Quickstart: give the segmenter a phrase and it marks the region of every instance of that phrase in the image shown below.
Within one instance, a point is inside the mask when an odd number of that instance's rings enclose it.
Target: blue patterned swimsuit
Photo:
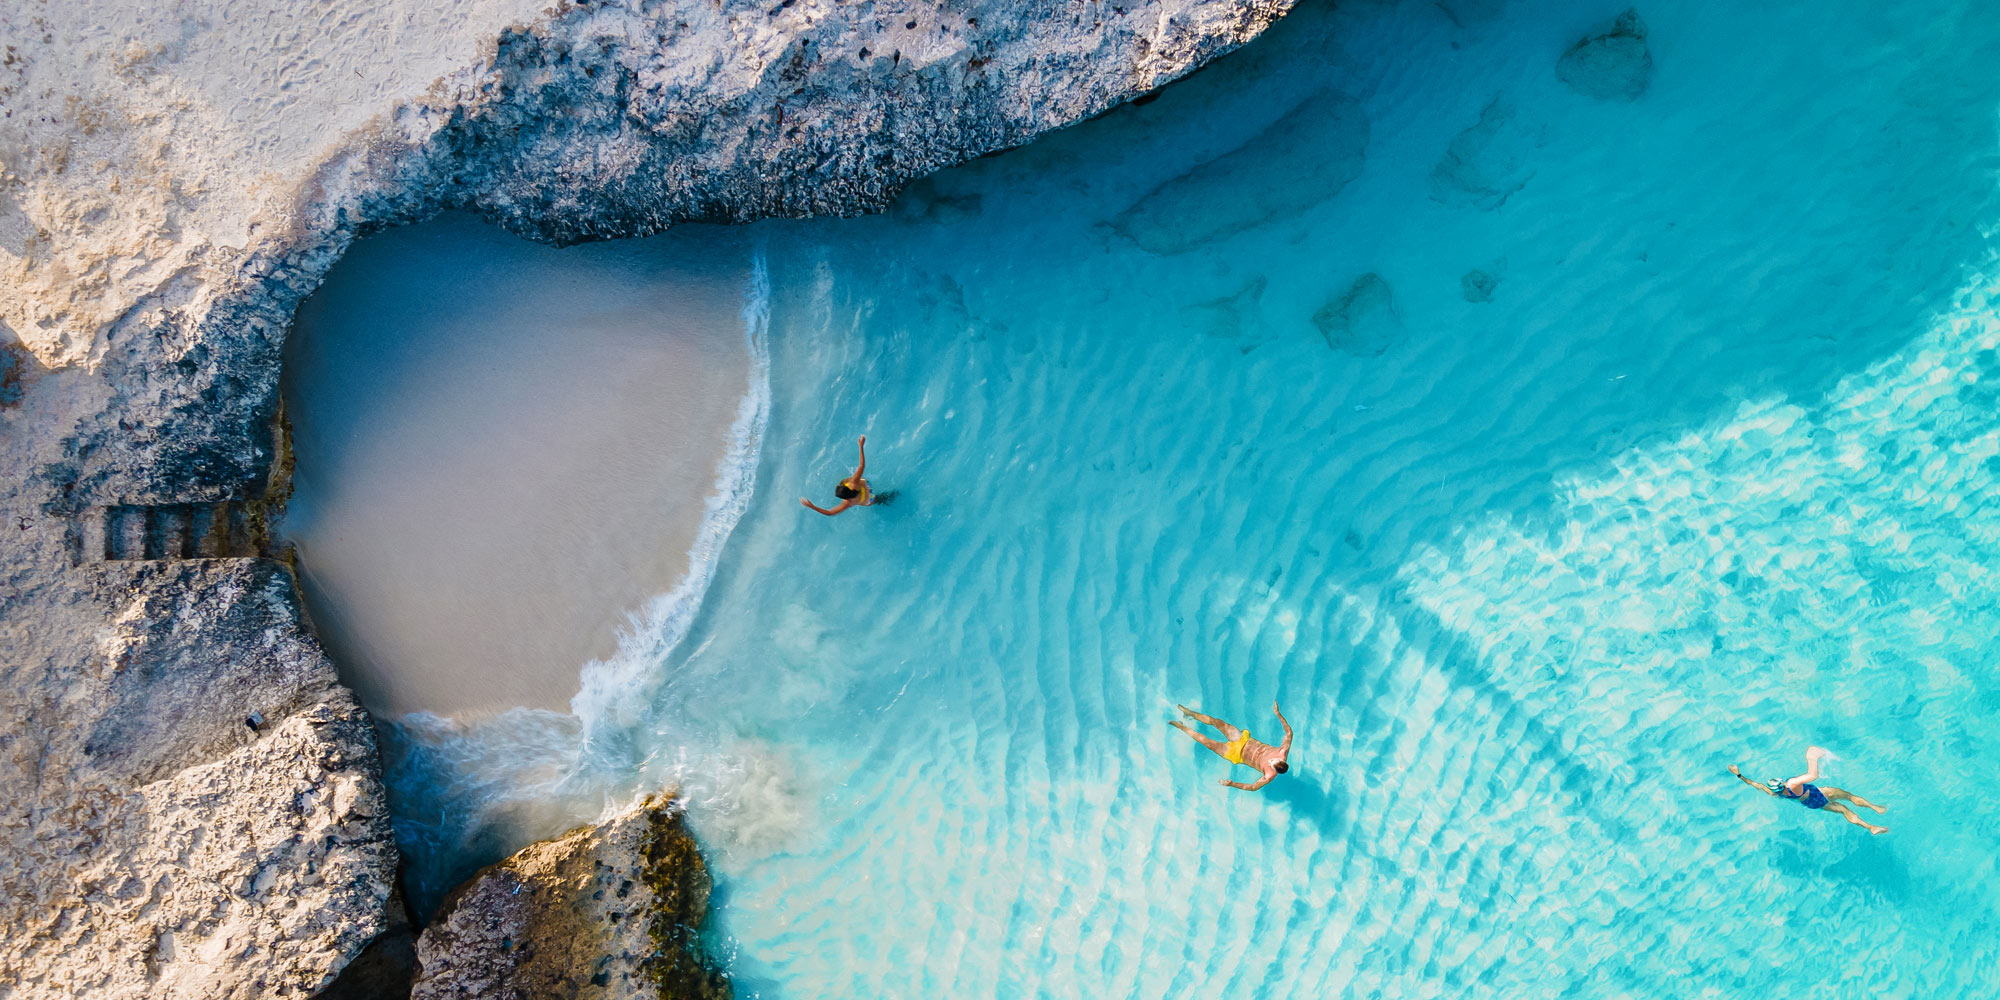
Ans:
[[[1766,782],[1776,796],[1797,801],[1807,808],[1816,810],[1824,807],[1828,801],[1821,789],[1810,783],[1803,783],[1799,793],[1794,794],[1784,780],[1773,779]]]

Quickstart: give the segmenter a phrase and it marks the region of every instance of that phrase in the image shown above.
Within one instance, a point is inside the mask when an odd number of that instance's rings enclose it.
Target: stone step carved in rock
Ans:
[[[259,551],[246,506],[224,502],[159,505],[116,505],[88,510],[72,519],[68,535],[72,563],[79,565],[109,561],[163,560],[246,557],[268,554]]]

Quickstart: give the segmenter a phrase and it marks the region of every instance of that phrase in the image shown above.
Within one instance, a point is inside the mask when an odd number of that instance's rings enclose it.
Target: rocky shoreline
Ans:
[[[55,580],[28,595],[11,595],[0,623],[8,654],[6,683],[0,685],[0,761],[10,793],[1,810],[0,996],[19,997],[92,996],[306,997],[385,928],[396,859],[372,725],[302,624],[290,574],[283,565],[263,558],[117,562],[85,570],[48,568]]]
[[[870,212],[884,207],[908,180],[1087,117],[1156,87],[1251,39],[1290,7],[1290,0],[1181,0],[1045,9],[991,2],[887,8],[806,0],[711,5],[612,0],[561,5],[499,32],[481,58],[414,93],[383,95],[360,128],[337,135],[259,130],[256,116],[292,100],[287,70],[229,81],[236,109],[194,99],[188,54],[230,24],[148,22],[96,52],[56,44],[63,27],[94,24],[93,5],[30,4],[3,14],[0,140],[0,329],[0,786],[15,792],[0,809],[0,997],[313,997],[392,924],[393,847],[371,727],[310,633],[290,575],[258,528],[282,499],[283,433],[276,403],[280,350],[294,310],[356,236],[455,207],[472,208],[527,237],[559,243],[642,235],[682,222]],[[581,837],[596,852],[658,826],[667,807],[656,801]],[[314,63],[366,65],[370,35],[353,32],[291,43],[325,48]],[[700,860],[683,831],[643,842],[676,844],[660,862],[692,879]],[[707,891],[654,891],[653,905],[699,915]],[[113,73],[135,97],[115,105],[81,85]],[[522,872],[542,844],[507,863]]]
[[[537,843],[474,876],[448,896],[415,946],[421,970],[412,993],[413,1000],[489,1000],[548,997],[726,1000],[732,993],[728,982],[701,950],[697,934],[706,917],[712,881],[672,795],[654,795],[610,821]]]

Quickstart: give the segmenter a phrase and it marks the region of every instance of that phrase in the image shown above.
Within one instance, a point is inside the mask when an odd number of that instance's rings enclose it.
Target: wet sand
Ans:
[[[728,231],[693,226],[653,239],[555,249],[529,243],[469,216],[449,215],[359,242],[302,308],[286,353],[284,391],[297,459],[296,488],[282,529],[299,551],[302,584],[316,627],[365,706],[389,717],[417,711],[464,717],[520,707],[566,711],[584,663],[613,654],[625,618],[681,580],[749,373],[742,318],[749,251]]]

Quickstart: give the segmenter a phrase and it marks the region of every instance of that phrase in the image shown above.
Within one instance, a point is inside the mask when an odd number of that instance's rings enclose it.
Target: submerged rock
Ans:
[[[1474,269],[1465,273],[1461,279],[1462,295],[1467,302],[1483,303],[1491,300],[1499,282],[1499,277],[1481,269]]]
[[[1377,273],[1369,272],[1359,277],[1348,289],[1315,312],[1313,322],[1331,349],[1360,357],[1377,357],[1402,340],[1406,334],[1394,305],[1391,287]]]
[[[942,225],[962,224],[976,219],[982,208],[983,196],[977,193],[954,195],[943,192],[932,178],[923,178],[907,187],[892,208],[892,214],[899,222],[912,223],[927,222]]]
[[[1557,77],[1578,93],[1604,100],[1636,100],[1649,86],[1654,64],[1647,43],[1647,30],[1636,9],[1628,9],[1605,31],[1580,40],[1559,59],[1556,69]]]
[[[1539,131],[1520,122],[1510,101],[1497,97],[1482,110],[1479,121],[1458,134],[1431,172],[1431,199],[1447,205],[1470,205],[1488,211],[1499,207],[1534,175],[1528,164],[1531,153],[1540,143]]]
[[[1482,28],[1498,20],[1504,12],[1505,0],[1436,0],[1436,7],[1460,29]]]
[[[638,998],[666,1000],[724,1000],[732,995],[730,984],[699,949],[698,934],[706,915],[712,881],[675,800],[656,794],[614,820],[532,845],[476,875],[450,895],[416,945],[421,969],[411,1000],[544,1000],[548,998]]]
[[[1362,172],[1370,125],[1357,101],[1328,89],[1311,95],[1245,144],[1160,185],[1110,221],[1111,229],[1145,249],[1158,254],[1182,253],[1235,232],[1295,215],[1335,195]],[[1298,163],[1310,164],[1301,176]]]
[[[1235,293],[1198,303],[1190,311],[1190,315],[1198,329],[1207,335],[1224,339],[1237,340],[1256,327],[1261,298],[1268,284],[1267,277],[1259,275],[1254,277]]]

